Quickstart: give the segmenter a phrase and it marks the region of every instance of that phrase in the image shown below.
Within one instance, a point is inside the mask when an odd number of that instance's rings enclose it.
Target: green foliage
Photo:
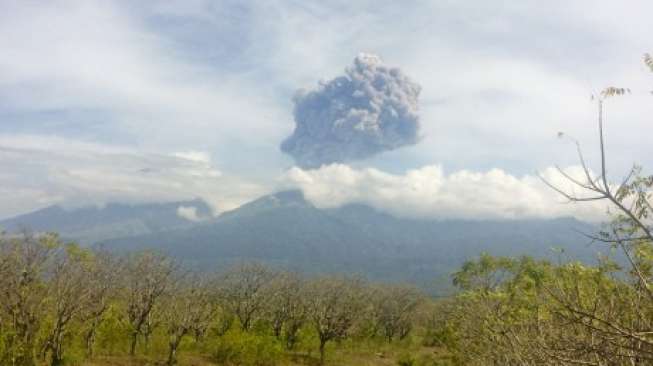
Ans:
[[[453,357],[447,356],[440,356],[434,357],[433,355],[425,354],[415,355],[408,353],[401,353],[397,360],[397,366],[456,366],[461,365]]]
[[[104,320],[100,325],[98,329],[97,344],[98,353],[101,355],[105,355],[126,354],[129,346],[129,340],[130,328],[124,318],[122,304],[116,303],[110,306],[105,316]]]
[[[279,364],[283,355],[283,345],[272,336],[253,332],[244,332],[237,328],[233,328],[222,337],[212,340],[210,345],[211,359],[220,364],[251,366],[273,366]]]
[[[415,358],[411,355],[407,353],[402,353],[398,358],[397,362],[397,366],[415,366],[416,362]]]

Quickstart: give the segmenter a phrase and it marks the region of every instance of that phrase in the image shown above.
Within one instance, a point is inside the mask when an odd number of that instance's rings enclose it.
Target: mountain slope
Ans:
[[[255,259],[306,271],[323,272],[342,271],[362,273],[376,279],[409,281],[425,284],[436,279],[449,283],[448,276],[465,260],[484,252],[499,255],[527,255],[555,257],[552,247],[566,248],[565,257],[592,261],[598,248],[588,246],[587,241],[577,231],[594,232],[594,226],[569,218],[546,220],[481,221],[448,220],[442,221],[403,219],[379,212],[366,205],[350,205],[335,209],[318,209],[305,200],[300,192],[289,191],[263,197],[202,225],[168,232],[143,235],[105,241],[104,245],[117,250],[157,248],[196,266],[215,268],[234,261]]]
[[[194,207],[198,216],[203,217],[211,217],[211,211],[205,202],[198,200],[178,202],[130,205],[112,203],[102,207],[87,207],[67,210],[59,206],[51,206],[31,213],[0,221],[0,228],[10,232],[14,232],[26,229],[38,232],[55,231],[65,238],[78,241],[83,244],[93,244],[101,241],[115,238],[157,233],[188,228],[196,224],[178,214],[179,207]]]

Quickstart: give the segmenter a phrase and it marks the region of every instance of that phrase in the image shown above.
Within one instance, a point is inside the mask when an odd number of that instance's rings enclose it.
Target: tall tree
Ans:
[[[89,268],[90,295],[83,316],[86,329],[84,333],[84,341],[86,349],[86,356],[92,359],[97,331],[103,320],[106,313],[110,306],[110,300],[115,297],[119,288],[118,284],[124,273],[122,260],[99,248],[92,251],[93,259]]]
[[[51,271],[48,275],[47,287],[49,303],[47,317],[52,319],[52,323],[48,330],[42,350],[43,354],[49,353],[52,366],[63,365],[64,337],[68,334],[70,323],[84,311],[92,294],[90,278],[91,257],[88,252],[73,244],[69,244],[54,257]]]
[[[168,257],[161,254],[150,252],[143,252],[128,258],[125,269],[125,287],[127,299],[127,316],[131,329],[130,355],[135,355],[136,347],[139,337],[146,333],[146,327],[150,326],[152,314],[160,299],[171,287],[173,283],[174,274],[178,267],[176,263]],[[148,335],[151,330],[147,330]]]
[[[164,299],[163,314],[164,321],[169,339],[169,350],[167,364],[170,366],[177,364],[177,352],[183,338],[189,335],[193,335],[204,334],[214,317],[217,309],[216,298],[209,280],[199,275],[195,275],[188,278],[176,281],[177,287]]]
[[[265,313],[272,326],[273,332],[276,338],[280,339],[284,336],[287,349],[292,349],[297,341],[298,332],[306,320],[306,315],[307,311],[306,306],[307,301],[305,291],[306,285],[304,280],[297,273],[289,272],[282,272],[277,275],[269,286],[268,297]]]
[[[310,321],[318,335],[319,341],[320,364],[324,364],[325,356],[325,347],[327,342],[345,338],[355,322],[362,314],[365,293],[362,281],[358,278],[338,277],[322,277],[311,282],[308,286],[307,293],[307,308]]]
[[[223,307],[228,311],[235,315],[239,321],[242,330],[247,331],[251,328],[255,319],[262,315],[263,309],[267,300],[266,295],[267,287],[271,282],[274,277],[274,272],[267,267],[259,263],[254,262],[238,264],[230,268],[224,275],[221,280],[221,287],[220,294]]]
[[[0,236],[0,304],[3,313],[12,330],[11,335],[5,339],[7,354],[3,355],[0,361],[13,364],[30,366],[35,364],[36,337],[41,327],[47,302],[48,288],[44,276],[52,260],[52,255],[60,249],[61,244],[57,236],[53,234],[35,235],[25,232],[20,235],[10,236]]]
[[[396,338],[403,339],[409,334],[413,326],[416,309],[423,300],[423,296],[419,290],[411,286],[405,285],[378,285],[372,290],[371,301],[372,314],[375,324],[375,329],[389,342]]]

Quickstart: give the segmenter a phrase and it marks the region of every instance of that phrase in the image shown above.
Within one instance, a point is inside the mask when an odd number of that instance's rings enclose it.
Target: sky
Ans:
[[[573,138],[579,141],[594,167],[597,162],[596,102],[590,98],[608,86],[629,87],[632,94],[605,102],[609,174],[617,181],[634,162],[653,167],[653,144],[649,144],[653,106],[653,75],[642,62],[643,53],[652,52],[653,1],[445,1],[336,0],[332,1],[199,1],[0,1],[0,219],[55,204],[72,207],[111,202],[155,202],[202,198],[219,214],[259,196],[282,189],[302,189],[309,200],[323,208],[359,201],[400,216],[470,219],[573,216],[589,219],[600,217],[601,207],[568,205],[537,178],[538,172],[559,183],[552,166],[578,171]],[[410,108],[410,121],[419,121],[419,130],[399,143],[345,160],[332,159],[323,164],[304,164],[280,145],[293,135],[301,98],[348,74],[360,54],[373,55],[418,87],[419,97]],[[328,113],[317,113],[326,122]],[[570,138],[557,138],[559,131]]]

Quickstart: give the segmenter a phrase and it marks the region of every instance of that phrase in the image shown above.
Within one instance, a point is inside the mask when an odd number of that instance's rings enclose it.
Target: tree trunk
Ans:
[[[92,359],[93,355],[93,348],[95,341],[96,331],[95,327],[93,327],[85,334],[86,355],[88,359]]]
[[[280,320],[275,320],[273,326],[273,332],[276,339],[281,339],[282,330],[283,326],[283,322],[279,321]]]
[[[294,348],[296,341],[296,334],[288,332],[286,336],[286,348],[287,350],[291,350]]]
[[[43,354],[44,358],[48,350],[50,351],[50,366],[59,366],[63,365],[63,330],[61,327],[57,327],[54,331],[46,347],[44,349]]]
[[[188,330],[182,330],[181,332],[176,334],[170,339],[169,344],[169,351],[167,363],[168,366],[173,366],[177,364],[177,351],[180,344],[183,338],[188,332]]]
[[[244,319],[241,319],[241,330],[245,332],[248,332],[250,328],[250,318],[248,317]]]
[[[324,365],[325,357],[325,350],[326,340],[321,338],[320,338],[320,344],[319,348],[320,356],[320,365]]]
[[[59,366],[63,365],[63,352],[61,344],[62,339],[57,339],[54,344],[53,343],[50,349],[51,349],[51,360],[50,365],[53,366]]]
[[[178,344],[179,343],[175,341],[171,341],[169,344],[169,351],[167,363],[168,366],[174,366],[177,362],[176,355]]]
[[[138,334],[139,333],[133,332],[131,336],[130,355],[131,357],[135,356],[136,347]]]
[[[145,350],[146,353],[149,352],[150,340],[151,334],[148,330],[148,332],[143,333],[143,343]]]
[[[57,352],[53,352],[52,354],[51,361],[51,366],[62,366],[63,364],[63,359],[62,355],[57,355]]]
[[[28,326],[19,324],[15,326],[19,330],[17,339],[18,337],[20,339],[19,343],[21,347],[15,360],[14,365],[34,366],[36,364],[35,360],[36,356],[36,352],[32,332],[28,328]]]

